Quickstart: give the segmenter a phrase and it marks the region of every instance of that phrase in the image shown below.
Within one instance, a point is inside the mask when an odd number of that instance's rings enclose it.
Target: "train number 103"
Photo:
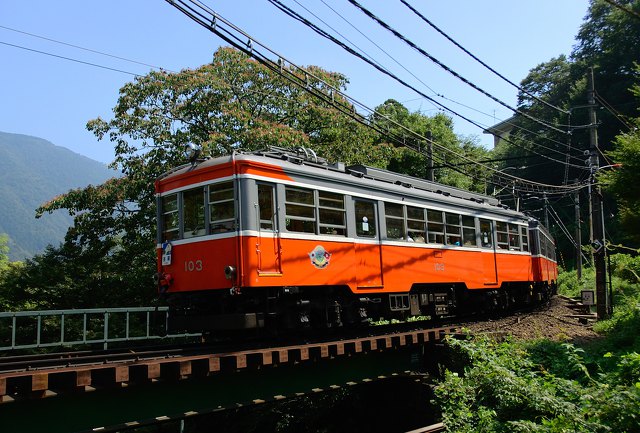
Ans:
[[[193,261],[191,260],[189,261],[185,261],[184,264],[184,271],[187,272],[199,272],[203,270],[203,261],[201,260],[197,260]]]

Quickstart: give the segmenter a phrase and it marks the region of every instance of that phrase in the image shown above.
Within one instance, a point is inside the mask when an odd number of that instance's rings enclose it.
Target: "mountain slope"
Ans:
[[[51,143],[43,139],[25,135],[0,132],[0,233],[7,233],[10,238],[9,244],[11,260],[21,260],[42,251],[49,244],[56,246],[62,241],[67,229],[72,223],[71,216],[61,211],[35,219],[35,209],[45,202],[71,189],[85,186],[89,184],[98,184],[117,174],[103,164]]]

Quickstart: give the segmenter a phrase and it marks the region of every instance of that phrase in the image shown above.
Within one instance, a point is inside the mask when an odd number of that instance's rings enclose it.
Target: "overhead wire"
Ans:
[[[368,59],[330,34],[288,7],[278,0],[267,0],[286,14],[307,26],[323,37],[333,42],[351,54],[359,58],[404,86],[412,90],[440,107],[444,110],[466,121],[483,130],[486,128],[477,122],[461,114],[442,104],[431,97],[384,68]],[[566,162],[529,149],[518,143],[514,142],[506,137],[498,134],[494,134],[506,142],[522,148],[537,155],[564,165]],[[554,152],[566,157],[566,153],[556,149],[538,144],[536,145],[550,152]],[[585,169],[583,165],[571,164],[574,168]],[[580,158],[575,156],[570,156],[576,160],[580,160]]]
[[[351,27],[371,43],[399,66],[403,69],[437,96],[441,96],[426,83],[409,69],[407,68],[386,50],[378,44],[363,32],[350,21],[345,18],[338,12],[328,4],[327,4],[325,0],[320,0],[324,5]],[[293,0],[298,4],[300,4],[297,0]]]
[[[637,12],[632,9],[628,8],[614,0],[604,0],[604,1],[613,6],[630,15],[636,18],[640,19],[640,13]]]
[[[26,47],[1,41],[0,40],[0,44],[36,53],[53,57],[69,61],[86,65],[99,68],[113,71],[130,75],[137,77],[139,77],[142,75],[135,73],[94,63],[80,60],[69,57],[59,55]]]
[[[170,72],[176,72],[165,69],[161,67],[138,61],[119,56],[85,47],[50,38],[21,30],[1,25],[0,24],[0,28],[14,32],[26,35],[58,44],[63,45],[74,48],[97,54],[140,65],[149,67],[153,69],[162,69],[166,70]]]
[[[401,63],[393,56],[363,32],[350,21],[332,7],[324,0],[320,0],[324,5],[348,25],[371,43],[394,62],[433,93],[436,96],[444,99],[461,106],[489,117],[493,117],[491,115],[482,111],[447,97],[437,92],[410,70]],[[565,146],[565,144],[537,132],[529,130],[514,122],[508,123],[515,128],[540,137],[546,140]],[[297,0],[292,0],[297,4],[319,20],[328,27],[349,42],[349,40],[320,18]],[[545,101],[540,99],[513,83],[509,82],[518,89],[544,104],[567,114],[569,111],[560,109]],[[372,56],[351,42],[357,48],[371,59],[375,61]],[[488,129],[489,125],[479,123],[473,126],[478,126],[484,129]],[[497,74],[502,77],[497,71],[493,71]],[[440,28],[434,27],[439,31],[441,32]],[[460,48],[466,52],[465,48],[461,47]],[[455,41],[451,41],[455,44],[459,46]],[[433,106],[433,102],[427,99]],[[472,56],[474,54],[468,53]]]
[[[478,86],[452,69],[420,47],[366,8],[355,0],[346,0],[360,10],[366,15],[388,31],[427,58],[455,77],[476,90],[504,107],[545,127],[553,130],[559,133],[566,134],[568,133],[546,122],[536,118],[523,111],[511,106]]]
[[[594,91],[596,100],[602,104],[614,117],[617,120],[625,126],[628,130],[632,130],[633,126],[625,120],[619,112],[609,103],[596,91]]]
[[[225,19],[198,0],[165,0],[197,23],[206,28],[247,55],[251,56],[270,69],[324,101],[352,118],[384,135],[385,131],[380,129],[375,123],[369,122],[361,115],[355,112],[356,105],[372,114],[385,118],[391,123],[410,134],[412,138],[431,142],[437,147],[462,159],[473,161],[473,159],[445,147],[407,128],[380,114],[301,67],[296,65],[277,53],[267,46],[257,41],[247,33]],[[574,190],[576,185],[559,186],[540,183],[502,173],[502,181],[512,183],[514,188],[524,191],[538,191],[544,188],[548,188],[552,191],[561,191]],[[324,84],[324,87],[341,96],[350,103],[351,107],[346,107],[342,104],[336,104],[332,96],[323,92],[317,91],[299,76],[289,71],[286,75],[282,65],[286,62],[293,69]],[[406,142],[406,136],[401,137],[395,134],[394,142],[420,152],[420,147]],[[258,45],[278,59],[278,64],[257,50]],[[493,167],[474,162],[491,172],[499,171]],[[241,37],[246,38],[245,42]],[[390,131],[386,131],[387,136]]]
[[[465,48],[442,30],[405,0],[399,0],[403,4],[422,20],[470,57],[479,63],[491,72],[521,92],[531,97],[537,101],[548,107],[558,111],[564,114],[568,114],[569,112],[552,104],[540,98],[513,82],[490,66],[480,59],[475,55]]]

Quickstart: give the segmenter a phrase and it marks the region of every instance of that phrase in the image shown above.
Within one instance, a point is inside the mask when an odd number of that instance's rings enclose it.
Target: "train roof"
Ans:
[[[494,197],[468,191],[419,178],[365,165],[355,165],[347,166],[343,163],[330,163],[319,157],[312,150],[300,148],[295,150],[272,147],[265,150],[246,152],[235,152],[231,155],[209,158],[184,165],[164,174],[157,179],[161,182],[178,176],[188,175],[189,172],[196,172],[207,168],[237,160],[257,161],[281,165],[284,170],[312,176],[318,176],[320,171],[332,178],[341,178],[344,182],[344,176],[356,177],[366,182],[369,186],[384,185],[393,189],[400,187],[407,188],[406,194],[413,195],[429,196],[434,199],[459,205],[471,202],[476,204],[472,207],[477,207],[503,214],[524,218],[528,217],[503,205]]]

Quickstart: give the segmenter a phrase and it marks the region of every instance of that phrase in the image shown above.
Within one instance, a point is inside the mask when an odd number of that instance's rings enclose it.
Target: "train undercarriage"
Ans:
[[[550,282],[515,282],[503,283],[499,289],[477,290],[468,290],[464,284],[417,284],[407,293],[354,294],[345,286],[253,288],[241,290],[181,293],[167,296],[166,300],[170,307],[169,328],[171,332],[185,331],[194,332],[218,332],[256,329],[285,330],[332,328],[362,326],[373,322],[397,320],[402,321],[412,318],[431,320],[454,317],[465,317],[481,313],[503,312],[543,302],[549,299],[556,291],[555,281]]]

